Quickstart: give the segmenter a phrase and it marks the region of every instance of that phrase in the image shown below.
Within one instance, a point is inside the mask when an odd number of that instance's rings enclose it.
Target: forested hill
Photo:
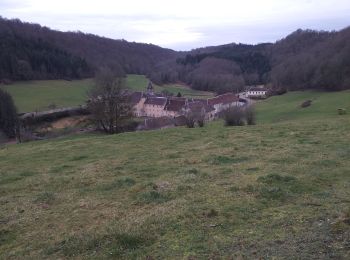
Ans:
[[[350,27],[338,32],[331,32],[307,30],[298,30],[281,40],[273,44],[269,43],[256,45],[232,44],[196,49],[171,62],[159,66],[149,76],[156,82],[160,84],[179,80],[187,83],[196,89],[222,92],[242,89],[245,85],[268,84],[273,88],[289,90],[304,89],[315,89],[338,90],[350,88]]]
[[[26,23],[19,20],[10,20],[0,17],[0,79],[24,80],[33,79],[76,78],[80,78],[93,76],[95,70],[100,67],[107,66],[124,73],[129,73],[144,74],[149,73],[155,65],[165,60],[175,59],[176,52],[171,50],[148,44],[129,42],[122,40],[115,40],[79,32],[63,32],[57,31],[35,24]]]
[[[73,78],[91,77],[98,68],[107,66],[121,73],[146,74],[153,81],[158,84],[171,83],[180,81],[186,83],[195,89],[214,91],[218,93],[241,90],[245,85],[267,84],[272,88],[280,90],[313,89],[339,90],[350,89],[350,27],[336,32],[305,30],[298,30],[280,41],[255,45],[233,44],[200,48],[187,52],[178,52],[150,44],[136,43],[123,40],[115,40],[79,32],[60,32],[35,24],[25,23],[18,20],[10,20],[0,17],[0,81],[4,79],[21,80],[38,79]]]

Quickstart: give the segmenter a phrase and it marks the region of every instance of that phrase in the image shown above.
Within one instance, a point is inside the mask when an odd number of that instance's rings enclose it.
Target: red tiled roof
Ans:
[[[208,105],[213,106],[217,104],[226,104],[236,102],[240,101],[239,100],[239,99],[235,94],[231,93],[227,93],[220,95],[213,98],[208,99]]]
[[[204,106],[206,112],[210,112],[215,110],[215,108],[211,105],[208,104],[208,100],[206,99],[194,99],[195,102],[201,102]]]
[[[203,107],[204,108],[206,113],[209,112],[216,110],[214,108],[214,107],[207,104],[207,100],[199,99],[197,99],[192,102],[191,101],[188,105],[188,108],[192,110],[199,109]]]
[[[167,100],[166,98],[162,97],[148,97],[145,102],[145,104],[151,105],[164,106],[166,104]]]
[[[186,103],[186,98],[169,98],[165,107],[165,110],[169,111],[173,111],[178,112],[183,108]]]
[[[141,99],[143,95],[143,93],[141,92],[133,92],[130,96],[130,100],[131,104],[135,105],[135,104],[139,103],[139,102]]]

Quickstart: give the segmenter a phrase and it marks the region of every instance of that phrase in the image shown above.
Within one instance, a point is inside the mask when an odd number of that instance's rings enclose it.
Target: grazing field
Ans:
[[[43,111],[55,107],[60,107],[73,106],[85,104],[88,92],[92,87],[95,82],[91,79],[86,79],[84,80],[72,80],[74,81],[59,80],[24,81],[5,86],[0,86],[11,94],[20,113],[21,112]],[[210,92],[198,91],[179,85],[172,85],[158,86],[154,85],[156,92],[160,92],[165,89],[176,95],[179,91],[183,96],[198,98],[206,98],[214,95]],[[128,75],[126,82],[126,86],[136,91],[145,91],[148,84],[148,79],[142,75]]]
[[[327,119],[333,117],[337,114],[337,109],[340,108],[346,109],[348,114],[350,113],[350,90],[345,91],[335,92],[304,91],[287,92],[287,94],[272,97],[264,101],[260,101],[256,104],[258,115],[258,122],[264,122],[271,123],[292,120],[296,119],[301,120],[307,120],[310,118]],[[304,108],[300,105],[307,100],[311,100],[311,106]]]
[[[61,80],[52,80],[30,81],[16,82],[10,85],[0,87],[9,92],[12,96],[19,111],[20,112],[27,112],[48,110],[53,107],[60,107],[73,106],[83,104],[85,104],[88,90],[93,86],[93,82],[90,78],[85,80],[75,80],[71,81]]]
[[[286,117],[305,96],[292,98],[299,93],[292,93],[284,96],[269,99],[258,104],[258,119],[265,123],[254,126],[224,127],[221,121],[214,122],[200,129],[176,128],[156,131],[128,133],[110,136],[90,135],[4,146],[0,148],[0,259],[53,259],[73,257],[77,259],[123,258],[158,259],[231,259],[349,259],[350,219],[350,114],[340,116],[328,109],[317,109],[318,113],[292,111],[294,116]],[[279,99],[290,100],[294,105],[286,106],[279,105]],[[286,120],[272,124],[276,115]],[[272,112],[266,107],[275,108],[282,112]],[[318,96],[318,100],[329,99]]]
[[[205,98],[212,97],[214,93],[204,91],[200,91],[192,89],[187,86],[182,85],[178,84],[170,84],[161,86],[155,85],[153,85],[155,89],[155,92],[161,93],[164,89],[175,95],[179,92],[183,95],[182,96],[197,98]],[[149,82],[149,81],[145,76],[141,75],[128,75],[127,80],[127,86],[132,89],[136,91],[145,91],[146,88]]]

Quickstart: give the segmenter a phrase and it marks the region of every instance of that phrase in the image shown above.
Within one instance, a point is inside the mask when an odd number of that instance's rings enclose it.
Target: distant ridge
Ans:
[[[350,89],[350,28],[330,32],[299,29],[285,38],[275,43],[265,43],[256,45],[240,44],[233,43],[224,45],[199,48],[188,52],[178,52],[150,44],[130,42],[123,40],[115,40],[90,34],[78,32],[60,32],[39,25],[22,22],[18,19],[10,20],[0,17],[0,80],[61,79],[68,79],[92,77],[98,68],[108,66],[121,75],[130,74],[145,74],[154,82],[159,84],[183,82],[198,90],[213,91],[218,93],[242,91],[245,85],[269,85],[271,89],[282,90],[313,89],[335,90]]]

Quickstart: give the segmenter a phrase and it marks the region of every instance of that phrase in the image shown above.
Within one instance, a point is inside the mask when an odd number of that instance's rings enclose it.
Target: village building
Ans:
[[[154,89],[151,82],[147,85],[146,92],[134,92],[130,94],[130,101],[132,105],[134,114],[137,117],[154,117],[152,118],[168,117],[175,118],[183,115],[184,111],[191,109],[201,110],[205,115],[205,120],[208,121],[213,120],[222,111],[234,106],[242,106],[246,104],[239,97],[232,93],[228,93],[207,99],[190,99],[182,97],[167,97],[154,93]]]
[[[215,113],[215,108],[212,106],[208,104],[208,100],[206,99],[195,99],[194,102],[198,102],[202,104],[205,112],[205,120],[208,121],[209,121],[214,119],[216,114]]]
[[[252,87],[247,90],[246,96],[250,98],[266,98],[267,94],[267,92],[268,90],[262,86],[258,87]]]
[[[143,109],[144,113],[144,116],[154,117],[158,117],[167,116],[164,109],[167,102],[167,98],[163,97],[156,97],[150,96],[152,97],[147,97],[144,103]]]
[[[133,108],[133,112],[136,117],[140,117],[144,116],[144,103],[146,99],[144,93],[142,92],[132,92],[130,96],[130,102]]]
[[[236,95],[232,93],[227,93],[208,99],[207,102],[208,105],[213,107],[215,110],[215,114],[217,114],[221,112],[222,111],[234,106],[242,106],[243,104],[244,103],[240,102],[239,97]]]
[[[165,114],[168,116],[172,117],[176,117],[181,115],[182,110],[186,104],[188,102],[186,98],[178,98],[172,97],[170,98],[169,98],[165,107]]]

